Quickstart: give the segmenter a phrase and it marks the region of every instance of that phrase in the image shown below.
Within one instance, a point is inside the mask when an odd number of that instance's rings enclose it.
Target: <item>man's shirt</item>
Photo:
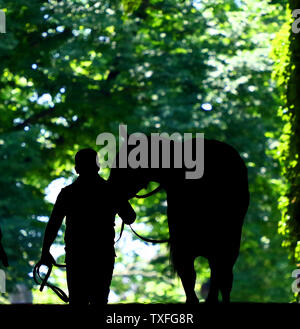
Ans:
[[[109,187],[108,183],[98,175],[87,178],[78,177],[74,183],[62,189],[57,198],[53,211],[54,215],[66,217],[66,226],[65,237],[66,249],[79,249],[83,247],[107,246],[113,244],[115,235],[114,230],[114,220],[117,210],[119,202],[114,198],[114,194]]]

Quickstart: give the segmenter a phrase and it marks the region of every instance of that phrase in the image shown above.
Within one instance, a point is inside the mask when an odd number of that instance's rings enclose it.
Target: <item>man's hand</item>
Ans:
[[[128,201],[126,199],[126,202],[123,202],[119,208],[118,210],[118,214],[124,222],[125,224],[130,225],[134,222],[136,218],[136,214],[134,210]]]
[[[44,252],[43,251],[42,256],[40,260],[40,263],[47,266],[48,267],[49,267],[57,262],[55,260],[53,257],[50,252],[51,251],[46,251],[48,252]]]

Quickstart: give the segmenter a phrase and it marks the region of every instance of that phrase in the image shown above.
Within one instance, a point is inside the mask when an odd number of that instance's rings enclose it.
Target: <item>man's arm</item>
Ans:
[[[134,210],[130,204],[128,200],[122,200],[124,201],[119,201],[118,204],[116,211],[121,219],[125,222],[124,223],[129,225],[133,223],[134,222],[136,218],[136,214]]]
[[[61,191],[57,198],[56,202],[53,209],[49,220],[47,224],[45,232],[44,237],[42,252],[42,257],[41,261],[45,264],[46,264],[53,261],[53,258],[50,253],[50,248],[54,241],[56,237],[61,226],[63,220],[66,214],[65,211],[65,201],[63,196],[63,192]]]

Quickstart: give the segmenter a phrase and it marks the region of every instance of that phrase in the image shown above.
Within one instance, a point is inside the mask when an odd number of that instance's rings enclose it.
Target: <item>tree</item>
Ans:
[[[288,278],[291,272],[276,229],[279,213],[274,204],[279,195],[281,186],[278,165],[267,153],[269,148],[277,139],[282,122],[273,115],[280,102],[278,92],[271,80],[272,61],[268,56],[273,35],[284,21],[281,5],[255,0],[241,2],[220,0],[195,2],[169,0],[163,1],[151,0],[142,2],[125,13],[119,1],[47,1],[34,0],[29,3],[24,1],[0,1],[7,14],[7,34],[0,36],[1,103],[0,108],[0,155],[7,160],[0,163],[7,175],[1,177],[2,194],[1,221],[10,258],[21,261],[25,268],[16,264],[9,280],[11,290],[17,279],[23,277],[30,288],[33,280],[27,275],[39,256],[44,223],[40,220],[49,214],[50,206],[43,199],[45,188],[55,178],[72,176],[73,155],[82,147],[95,147],[96,136],[103,131],[117,132],[119,123],[127,123],[130,132],[205,132],[206,137],[222,140],[236,147],[248,165],[252,199],[244,230],[241,256],[236,269],[236,282],[233,294],[234,300],[261,301],[287,301],[290,293]],[[182,293],[181,288],[173,289],[174,280],[168,264],[168,249],[162,246],[149,264],[145,264],[137,253],[120,256],[120,263],[125,264],[125,269],[118,267],[113,287],[120,299],[130,301],[177,301]],[[167,236],[165,195],[161,193],[150,200],[132,201],[138,213],[141,231],[152,236]],[[205,264],[199,269],[201,274],[200,282],[204,282],[210,274]],[[162,279],[159,284],[155,273],[160,273]],[[12,244],[20,240],[18,249]]]
[[[299,151],[300,147],[299,126],[300,122],[299,109],[300,104],[299,95],[299,72],[300,68],[299,59],[299,34],[293,32],[291,28],[294,23],[292,16],[292,11],[300,7],[300,2],[290,0],[288,4],[286,15],[286,23],[282,28],[274,44],[274,56],[277,61],[276,69],[274,73],[281,91],[282,105],[279,109],[278,113],[284,124],[279,144],[274,155],[276,157],[280,159],[282,175],[286,178],[279,201],[282,217],[279,226],[279,231],[284,237],[283,246],[287,247],[290,253],[291,263],[299,262],[300,258],[300,208],[299,193],[300,189],[299,162]]]

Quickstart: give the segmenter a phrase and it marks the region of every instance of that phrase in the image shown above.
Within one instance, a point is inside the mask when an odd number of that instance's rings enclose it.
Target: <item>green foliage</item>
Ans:
[[[203,0],[194,5],[189,1],[124,1],[125,7],[118,1],[46,1],[0,1],[0,6],[7,8],[7,34],[0,34],[0,146],[1,188],[0,220],[12,265],[9,276],[9,291],[19,281],[24,281],[31,288],[33,280],[27,275],[39,256],[44,223],[38,219],[49,214],[50,207],[43,199],[45,188],[55,178],[72,176],[73,156],[78,149],[86,146],[95,147],[96,136],[103,131],[118,132],[119,123],[127,123],[130,132],[204,132],[207,137],[225,141],[237,148],[248,165],[251,194],[251,204],[244,227],[241,254],[235,270],[236,278],[232,298],[236,301],[284,302],[290,299],[290,268],[276,228],[280,216],[276,202],[283,188],[278,163],[267,153],[276,146],[282,126],[281,119],[273,114],[281,102],[277,88],[271,80],[273,62],[269,56],[271,39],[285,21],[282,5],[275,2],[248,0],[239,3],[232,0]],[[123,250],[131,236],[128,231],[127,238],[119,251],[112,288],[120,301],[161,302],[184,301],[183,289],[170,268],[167,246],[158,247],[152,260],[144,260],[142,252],[134,251],[124,254]],[[164,237],[168,235],[166,216],[165,194],[161,193],[147,200],[131,200],[139,215],[136,225],[139,232],[152,237]],[[197,288],[210,277],[207,263],[202,262],[196,266],[200,275]],[[205,103],[211,104],[212,111],[202,110]],[[38,293],[34,292],[35,300],[39,300]],[[142,242],[142,250],[147,248]]]
[[[127,13],[131,13],[138,9],[140,6],[142,2],[142,0],[123,0],[122,3],[124,7],[125,12]]]
[[[279,233],[284,236],[283,246],[287,247],[290,252],[290,257],[293,262],[300,262],[300,195],[300,166],[299,157],[300,137],[299,130],[300,122],[299,107],[300,109],[299,76],[300,65],[299,58],[299,43],[300,39],[299,34],[292,33],[291,26],[293,20],[291,11],[300,7],[300,1],[289,1],[289,6],[286,15],[286,22],[275,40],[273,47],[273,55],[276,61],[274,76],[276,78],[281,94],[282,105],[279,109],[278,113],[284,124],[280,139],[280,143],[275,151],[274,156],[280,160],[282,173],[285,178],[285,184],[282,189],[279,201],[279,206],[282,216],[279,226]]]

